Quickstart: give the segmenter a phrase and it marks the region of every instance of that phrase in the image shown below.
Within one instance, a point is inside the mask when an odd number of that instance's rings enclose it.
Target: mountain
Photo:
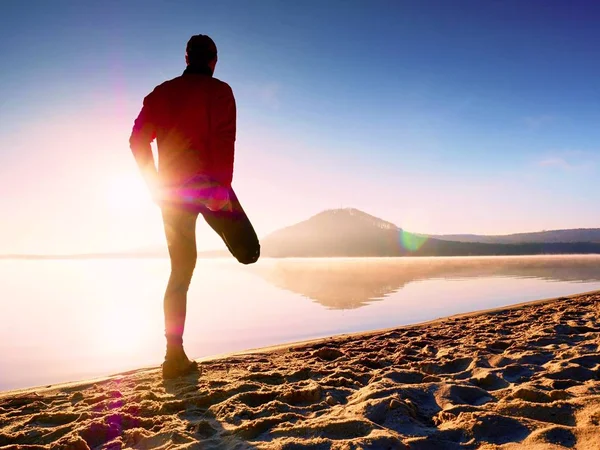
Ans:
[[[303,256],[307,254],[311,256],[395,256],[399,228],[395,225],[355,209],[336,209],[322,212],[302,222],[275,232],[263,239],[261,245],[263,254],[271,257],[292,256]]]
[[[463,242],[497,243],[506,244],[529,243],[562,243],[589,242],[600,243],[600,229],[596,228],[583,228],[581,229],[575,229],[557,230],[526,233],[519,233],[507,235],[481,235],[465,234],[443,235],[430,235],[427,237],[444,240]]]
[[[378,256],[382,257],[401,256],[473,256],[496,255],[559,254],[581,254],[600,253],[600,242],[583,242],[579,241],[561,242],[488,242],[449,240],[447,238],[431,237],[420,234],[408,232],[393,224],[358,210],[350,208],[327,210],[295,225],[276,231],[262,240],[262,255],[270,257],[355,257]]]

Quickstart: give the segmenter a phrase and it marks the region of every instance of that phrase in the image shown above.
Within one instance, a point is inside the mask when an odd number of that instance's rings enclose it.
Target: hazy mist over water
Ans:
[[[189,357],[200,357],[347,332],[364,331],[419,322],[454,314],[600,289],[600,256],[531,257],[315,259],[264,259],[255,266],[243,267],[227,259],[199,260],[188,298],[188,316],[184,338]],[[169,261],[165,259],[115,259],[111,260],[6,260],[0,261],[0,390],[71,381],[160,364],[164,351],[162,297],[169,273]]]

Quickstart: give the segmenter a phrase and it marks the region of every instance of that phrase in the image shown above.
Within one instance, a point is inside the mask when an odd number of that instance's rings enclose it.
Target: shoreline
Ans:
[[[239,356],[274,352],[284,350],[289,348],[307,346],[324,343],[334,343],[338,340],[349,338],[364,338],[388,332],[404,330],[411,328],[421,328],[452,320],[463,318],[475,317],[481,315],[500,313],[553,302],[565,299],[573,299],[581,296],[600,295],[600,289],[564,296],[553,297],[523,302],[511,305],[491,308],[441,317],[427,321],[373,330],[339,334],[311,339],[287,342],[264,347],[252,348],[240,351],[217,354],[193,359],[199,363],[215,361]],[[63,388],[76,388],[81,386],[120,378],[128,375],[158,371],[158,366],[139,368],[113,374],[86,379],[48,385],[42,385],[6,391],[0,391],[0,398],[34,392],[41,392],[55,390]]]
[[[309,260],[313,259],[320,260],[333,259],[331,260],[348,259],[364,259],[368,260],[383,259],[471,259],[498,258],[545,258],[554,257],[558,258],[563,257],[596,257],[600,256],[600,252],[591,252],[587,253],[534,253],[512,254],[450,255],[395,255],[387,256],[383,255],[345,256],[264,256],[259,260]],[[108,253],[106,254],[75,254],[53,255],[33,254],[29,255],[25,254],[12,254],[0,255],[0,261],[47,261],[79,260],[142,259],[169,259],[168,253],[164,254],[121,254],[117,253],[113,254]],[[198,258],[202,259],[231,260],[231,255],[223,251],[223,253],[213,254],[214,251],[198,252]],[[502,244],[505,245],[520,245],[518,244]]]

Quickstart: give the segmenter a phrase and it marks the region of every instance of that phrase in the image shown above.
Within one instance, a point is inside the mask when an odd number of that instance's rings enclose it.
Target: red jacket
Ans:
[[[141,112],[135,121],[130,139],[130,147],[140,167],[154,162],[150,144],[156,137],[158,150],[158,172],[159,182],[163,185],[180,185],[198,175],[205,175],[225,186],[230,186],[232,181],[234,158],[234,146],[236,135],[236,105],[232,90],[228,84],[213,77],[204,70],[198,70],[188,67],[183,75],[165,82],[158,86],[145,98]]]

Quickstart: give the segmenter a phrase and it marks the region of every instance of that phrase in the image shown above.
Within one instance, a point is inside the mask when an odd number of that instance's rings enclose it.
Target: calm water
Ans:
[[[453,314],[513,304],[526,301],[600,289],[600,256],[564,257],[357,259],[305,260],[265,260],[252,267],[240,266],[228,260],[199,260],[189,295],[185,344],[190,357],[198,357],[348,332],[369,330],[419,322]],[[162,297],[169,270],[169,260],[0,261],[0,390],[63,382],[110,374],[129,369],[161,364],[164,351]]]

